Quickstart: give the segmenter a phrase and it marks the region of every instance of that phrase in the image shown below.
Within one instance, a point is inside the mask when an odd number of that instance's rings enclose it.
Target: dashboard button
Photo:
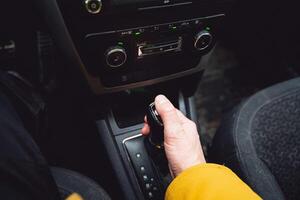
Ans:
[[[151,189],[151,184],[150,183],[146,183],[145,186],[146,189],[149,190]]]
[[[147,175],[143,175],[143,179],[144,181],[148,181],[148,176]]]
[[[158,25],[156,26],[152,26],[151,29],[152,32],[156,32],[160,30],[160,26]]]
[[[196,35],[195,40],[194,47],[199,51],[203,51],[207,49],[211,46],[212,40],[212,36],[209,31],[204,30],[200,32]]]
[[[143,166],[140,167],[141,172],[145,172],[145,167]]]
[[[152,199],[154,196],[152,192],[149,192],[148,195],[149,199]]]
[[[129,36],[133,34],[135,32],[132,30],[122,30],[118,32],[119,36],[121,37],[125,36]]]
[[[126,52],[124,48],[119,46],[115,46],[108,49],[105,56],[106,58],[106,62],[109,67],[113,68],[117,68],[123,66],[127,60],[127,56]]]
[[[102,1],[100,0],[85,0],[84,2],[86,10],[90,13],[92,14],[96,14],[101,12],[102,8]]]
[[[186,30],[191,28],[191,25],[189,21],[183,21],[185,22],[181,22],[177,24],[178,29],[181,30]]]

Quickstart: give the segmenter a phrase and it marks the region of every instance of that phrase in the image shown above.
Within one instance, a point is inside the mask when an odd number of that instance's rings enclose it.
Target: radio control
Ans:
[[[102,9],[102,0],[85,0],[84,2],[86,10],[90,13],[92,14],[96,14],[100,13],[100,12]]]
[[[202,51],[205,50],[210,47],[213,38],[209,31],[204,30],[200,32],[196,35],[195,40],[194,46],[198,51]]]
[[[177,52],[182,50],[182,37],[178,37],[178,38],[171,40],[161,41],[157,43],[143,43],[138,45],[138,58],[143,58],[141,57],[158,54],[163,54],[169,52]]]
[[[106,53],[105,58],[106,56],[106,62],[109,67],[116,68],[123,66],[127,60],[127,56],[126,52],[124,48],[119,46],[116,46],[109,48]]]

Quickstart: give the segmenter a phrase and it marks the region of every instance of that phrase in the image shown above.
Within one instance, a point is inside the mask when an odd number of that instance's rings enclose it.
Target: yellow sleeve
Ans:
[[[241,180],[231,170],[226,167],[221,165],[211,164],[201,164],[196,166],[195,166],[188,169],[183,172],[177,177],[173,181],[168,188],[166,193],[165,200],[219,200],[223,199],[238,200],[255,200],[262,199],[254,192]]]
[[[80,195],[76,193],[72,193],[71,195],[66,198],[66,200],[83,200],[83,199]]]

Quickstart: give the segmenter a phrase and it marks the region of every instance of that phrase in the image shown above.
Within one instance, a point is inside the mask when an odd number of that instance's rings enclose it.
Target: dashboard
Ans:
[[[190,75],[203,70],[199,65],[201,58],[213,48],[218,36],[218,31],[222,26],[222,22],[231,4],[227,1],[149,1],[120,1],[98,0],[72,1],[64,0],[37,2],[43,11],[54,37],[59,41],[60,49],[72,62],[73,66],[78,68],[84,76],[93,92],[97,94],[111,93],[153,84]]]

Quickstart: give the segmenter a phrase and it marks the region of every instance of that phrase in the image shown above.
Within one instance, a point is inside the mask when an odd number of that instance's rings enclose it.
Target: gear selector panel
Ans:
[[[144,195],[145,199],[155,199],[159,200],[164,198],[164,188],[161,181],[157,171],[152,161],[149,156],[144,144],[145,138],[141,135],[134,136],[136,137],[126,139],[122,142],[126,151],[128,158],[132,165],[136,175],[139,184],[142,191]]]

